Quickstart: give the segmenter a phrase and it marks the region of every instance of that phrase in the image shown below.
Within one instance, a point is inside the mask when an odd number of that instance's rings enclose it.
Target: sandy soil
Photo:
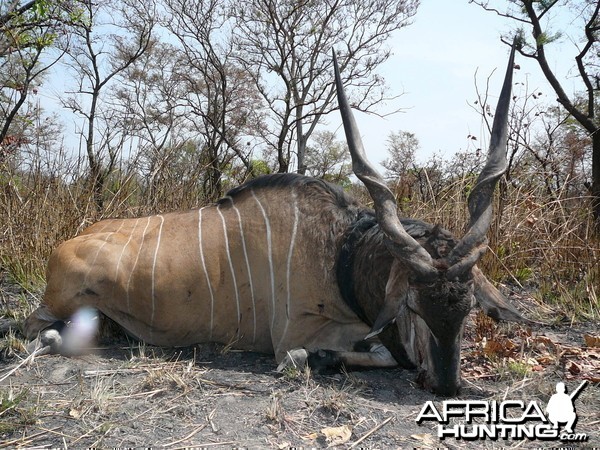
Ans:
[[[124,341],[97,349],[93,353],[78,357],[42,356],[23,364],[20,340],[12,334],[3,337],[0,370],[0,447],[151,447],[264,448],[322,448],[332,446],[343,448],[545,448],[558,447],[587,448],[600,447],[600,395],[598,387],[600,352],[591,338],[598,335],[597,324],[541,326],[533,330],[513,325],[496,326],[473,315],[467,327],[463,351],[464,388],[460,400],[512,400],[535,401],[544,408],[558,381],[564,381],[571,392],[586,378],[589,383],[575,400],[578,417],[575,432],[587,434],[587,442],[498,439],[472,442],[453,438],[439,439],[435,421],[415,422],[426,401],[432,400],[440,410],[444,400],[418,388],[414,382],[415,373],[399,369],[316,375],[305,372],[276,374],[273,356],[231,350],[211,344],[182,349],[165,349]],[[16,308],[14,289],[0,287],[1,312]]]

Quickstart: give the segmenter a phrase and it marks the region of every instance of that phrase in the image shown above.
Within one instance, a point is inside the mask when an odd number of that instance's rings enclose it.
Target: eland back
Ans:
[[[364,207],[338,187],[318,179],[292,174],[262,176],[230,191],[219,203],[196,210],[131,219],[104,220],[86,229],[81,235],[58,246],[49,259],[43,304],[26,319],[25,333],[32,341],[31,352],[64,351],[73,317],[83,308],[91,308],[120,325],[128,334],[149,343],[164,346],[184,346],[205,342],[217,342],[237,348],[275,354],[280,369],[307,364],[314,368],[401,366],[418,370],[423,385],[441,395],[456,395],[460,385],[460,346],[464,320],[476,301],[495,319],[524,320],[475,265],[487,246],[486,235],[492,216],[492,196],[496,182],[506,169],[507,121],[514,53],[513,48],[495,119],[487,164],[469,198],[470,224],[461,240],[441,228],[413,219],[398,219],[394,197],[367,159],[343,89],[334,55],[339,104],[356,175],[365,184],[374,202],[374,210]]]

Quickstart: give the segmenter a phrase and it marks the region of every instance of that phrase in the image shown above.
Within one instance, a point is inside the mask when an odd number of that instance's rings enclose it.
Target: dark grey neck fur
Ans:
[[[377,224],[374,214],[371,210],[363,210],[348,228],[338,255],[336,273],[340,291],[344,300],[362,321],[372,326],[384,303],[386,285],[394,258],[386,247],[386,237]],[[419,220],[409,219],[401,219],[402,225],[409,234],[423,245],[434,258],[443,257],[457,242],[448,231]],[[379,335],[380,340],[388,349],[401,366],[414,369],[414,365],[409,359],[402,345],[396,326],[388,326]]]

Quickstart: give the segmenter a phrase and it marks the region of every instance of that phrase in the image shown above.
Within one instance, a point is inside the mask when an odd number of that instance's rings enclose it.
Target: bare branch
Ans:
[[[30,10],[35,6],[36,0],[31,0],[20,7],[14,10],[10,10],[6,13],[0,16],[0,27],[5,25],[14,18],[22,15],[26,12]]]
[[[593,30],[598,18],[598,14],[600,10],[600,2],[597,2],[595,9],[589,20],[585,26],[585,35],[587,39],[586,44],[579,54],[575,58],[580,75],[587,89],[588,97],[587,116],[591,118],[595,117],[594,96],[594,87],[586,70],[584,62],[584,58],[597,40]]]
[[[234,37],[238,50],[236,58],[253,75],[276,124],[272,132],[273,138],[268,144],[278,151],[279,171],[288,171],[290,162],[288,149],[295,143],[299,173],[304,171],[303,160],[307,142],[321,118],[333,109],[334,90],[331,78],[332,66],[330,55],[331,48],[337,49],[345,86],[352,89],[352,104],[358,104],[360,109],[370,111],[386,97],[383,80],[374,74],[374,70],[390,56],[383,44],[391,32],[406,25],[419,3],[412,0],[355,3],[350,0],[329,0],[322,2],[277,3],[272,0],[246,0],[233,10],[235,20]]]

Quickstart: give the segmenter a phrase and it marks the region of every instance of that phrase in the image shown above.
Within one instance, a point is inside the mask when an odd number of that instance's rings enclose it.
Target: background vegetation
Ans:
[[[390,56],[384,43],[391,33],[408,24],[418,8],[417,0],[338,1],[334,2],[246,0],[228,3],[208,0],[113,0],[102,2],[40,0],[26,3],[2,2],[0,8],[0,275],[32,291],[43,286],[45,262],[54,247],[103,217],[130,217],[201,206],[219,198],[229,188],[262,173],[296,171],[338,182],[369,202],[360,186],[352,184],[345,146],[330,132],[316,129],[321,117],[334,108],[330,48],[336,48],[355,107],[373,112],[388,94],[375,68]],[[600,245],[590,186],[594,164],[594,133],[562,103],[546,103],[547,95],[530,91],[524,84],[515,86],[509,154],[510,168],[497,194],[497,214],[483,266],[494,280],[533,292],[538,300],[558,307],[567,317],[599,318]],[[486,136],[471,137],[471,147],[447,160],[438,155],[424,162],[417,159],[418,139],[405,129],[390,135],[385,171],[404,214],[440,224],[460,235],[467,222],[466,199],[487,153]],[[598,2],[575,2],[589,20],[585,42],[595,45]],[[487,90],[476,86],[472,105],[487,124],[495,107],[487,99]],[[593,115],[597,80],[586,95],[570,104]],[[61,115],[45,110],[45,91],[58,92]],[[560,2],[506,2],[535,4],[539,16]],[[582,74],[593,74],[596,66],[584,53]],[[537,38],[533,52],[552,41]],[[64,79],[46,76],[59,66]],[[65,124],[76,123],[75,137]]]

